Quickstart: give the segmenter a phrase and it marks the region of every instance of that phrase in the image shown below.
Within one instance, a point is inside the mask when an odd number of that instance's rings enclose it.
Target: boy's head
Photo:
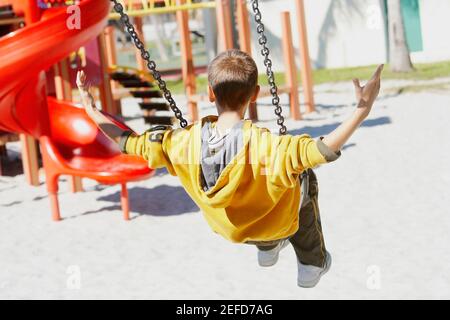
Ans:
[[[239,50],[227,50],[215,57],[208,67],[208,79],[209,85],[208,90],[210,102],[216,102],[219,111],[235,111],[240,112],[245,110],[249,103],[255,101],[259,92],[258,79],[258,70],[255,61],[247,54]]]

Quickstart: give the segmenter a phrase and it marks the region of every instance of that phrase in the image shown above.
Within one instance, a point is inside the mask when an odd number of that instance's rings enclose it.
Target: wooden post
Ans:
[[[117,54],[115,40],[115,30],[113,26],[107,26],[104,31],[105,35],[105,42],[106,56],[108,67],[111,67],[117,65]],[[115,81],[111,79],[111,87],[113,94],[113,99],[114,107],[118,114],[122,114],[121,99],[114,99],[114,91],[119,89],[120,85]]]
[[[102,82],[99,87],[100,94],[100,98],[102,105],[103,112],[104,111],[114,115],[118,115],[118,110],[115,109],[114,101],[112,92],[110,76],[109,77],[108,67],[107,54],[105,36],[104,32],[101,32],[97,39],[100,61],[100,70],[102,77]]]
[[[129,221],[130,219],[130,213],[129,196],[127,188],[126,183],[122,183],[121,186],[121,202],[123,214],[123,217],[125,221]]]
[[[69,63],[67,57],[58,63],[54,65],[54,71],[55,77],[54,81],[55,83],[56,97],[58,100],[71,101],[72,99],[72,89],[70,79],[69,67]],[[80,177],[71,176],[71,189],[74,193],[83,191],[82,180]]]
[[[62,60],[58,63],[54,65],[55,82],[56,98],[59,100],[64,100],[68,101],[72,100],[72,89],[70,81],[68,61],[67,58]]]
[[[309,49],[307,33],[306,17],[305,16],[304,0],[296,0],[296,11],[298,24],[299,36],[300,61],[301,61],[300,69],[301,73],[302,86],[304,91],[304,99],[306,106],[306,112],[313,112],[315,108],[313,85],[312,71],[309,53]]]
[[[301,120],[299,97],[298,89],[297,70],[295,63],[295,54],[293,45],[292,40],[292,35],[290,13],[286,11],[281,13],[282,31],[282,35],[283,50],[284,60],[286,71],[286,83],[289,88],[290,105],[290,109],[291,117],[295,120]]]
[[[0,176],[4,175],[3,174],[2,169],[2,156],[7,156],[6,146],[2,144],[1,144],[0,145]],[[1,142],[1,141],[0,139],[0,144]]]
[[[142,17],[135,17],[134,19],[135,29],[138,36],[145,44],[145,35],[143,29],[143,21]],[[143,60],[141,55],[141,51],[136,48],[135,49],[135,54],[137,66],[136,66],[138,70],[147,72],[147,66],[145,60]],[[150,116],[155,115],[156,112],[153,110],[143,110],[143,115],[146,116]],[[150,102],[152,100],[149,98],[143,98],[142,101],[146,103]]]
[[[251,34],[249,20],[248,21],[249,14],[247,8],[246,0],[237,0],[236,7],[236,12],[238,29],[240,50],[249,54],[252,55],[251,42]],[[258,119],[257,107],[257,103],[251,103],[249,107],[249,116],[251,120],[257,121]]]
[[[239,39],[240,50],[247,53],[251,55],[252,52],[251,47],[251,34],[249,20],[249,13],[247,9],[247,4],[246,0],[237,0],[236,7],[236,12],[238,29]]]
[[[117,64],[117,56],[115,40],[115,28],[112,26],[107,26],[104,31],[105,35],[106,53],[108,65],[112,66]]]
[[[6,146],[2,143],[2,139],[1,132],[0,133],[0,176],[2,176],[3,175],[2,170],[2,158],[3,156],[7,157],[7,153]]]
[[[33,186],[39,186],[39,174],[38,155],[37,144],[35,139],[31,136],[23,134],[20,134],[20,138],[22,147],[22,162],[25,175],[28,183]]]
[[[176,15],[179,29],[180,37],[180,44],[182,64],[182,75],[185,86],[186,93],[188,101],[188,110],[191,121],[197,121],[199,116],[198,113],[197,102],[193,101],[192,96],[196,95],[196,82],[195,71],[193,62],[192,45],[189,28],[189,15],[188,11],[177,11]],[[185,1],[180,1],[183,3]]]
[[[216,15],[218,30],[219,37],[222,51],[228,50],[233,48],[232,26],[230,8],[231,8],[230,4],[230,0],[216,0]]]
[[[145,42],[145,37],[143,29],[143,21],[142,17],[135,17],[134,19],[135,29],[137,34],[142,41],[144,44]],[[145,71],[147,70],[145,61],[143,60],[141,55],[141,51],[136,48],[135,51],[136,51],[135,56],[136,54],[137,68],[141,71]]]

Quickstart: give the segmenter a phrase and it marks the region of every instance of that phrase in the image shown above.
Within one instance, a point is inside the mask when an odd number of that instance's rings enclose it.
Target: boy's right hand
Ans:
[[[322,141],[335,152],[338,152],[344,145],[355,131],[361,124],[368,115],[379,93],[380,89],[381,75],[384,65],[379,65],[371,79],[367,83],[365,86],[361,86],[358,78],[353,80],[355,87],[356,95],[358,102],[358,106],[356,111],[350,118],[343,122],[340,126],[324,137]]]
[[[381,64],[377,68],[371,79],[367,82],[365,86],[361,86],[359,79],[354,79],[353,81],[355,88],[356,96],[358,103],[357,114],[363,118],[366,118],[370,112],[373,105],[380,91],[381,81],[381,74],[385,65]]]

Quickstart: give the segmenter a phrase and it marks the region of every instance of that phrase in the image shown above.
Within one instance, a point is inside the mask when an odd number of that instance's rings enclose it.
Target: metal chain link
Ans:
[[[270,51],[267,46],[268,41],[264,31],[265,31],[265,27],[262,21],[262,16],[261,12],[259,8],[259,4],[258,0],[251,0],[251,3],[254,15],[254,18],[257,24],[257,32],[259,35],[258,43],[260,44],[261,48],[261,53],[264,58],[264,64],[266,67],[266,73],[268,78],[268,82],[270,87],[270,92],[272,96],[272,103],[275,107],[275,114],[278,118],[277,123],[280,127],[279,131],[280,135],[284,135],[287,133],[287,129],[284,123],[284,118],[282,114],[282,109],[280,103],[280,99],[278,93],[278,89],[275,80],[274,73],[272,69],[272,62],[269,57]]]
[[[144,59],[149,70],[155,80],[157,81],[159,89],[163,92],[163,96],[167,101],[176,118],[178,119],[182,128],[184,128],[189,124],[183,117],[181,110],[178,108],[166,83],[161,77],[160,73],[156,68],[156,61],[151,60],[149,52],[145,48],[144,44],[140,39],[134,27],[130,22],[130,18],[124,11],[123,5],[116,0],[109,0],[114,3],[114,10],[120,15],[120,19],[125,26],[127,31],[131,37],[137,49],[140,50],[142,59]]]

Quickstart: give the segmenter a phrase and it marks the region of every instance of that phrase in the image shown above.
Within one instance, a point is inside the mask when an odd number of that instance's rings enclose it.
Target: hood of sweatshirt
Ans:
[[[197,163],[196,173],[199,180],[197,186],[197,191],[206,205],[216,208],[226,208],[232,201],[235,193],[241,184],[246,165],[248,165],[249,143],[251,135],[252,123],[248,120],[244,120],[233,127],[222,137],[218,137],[214,135],[214,127],[218,117],[208,117],[198,124],[200,132],[200,149],[197,153],[201,157]]]

